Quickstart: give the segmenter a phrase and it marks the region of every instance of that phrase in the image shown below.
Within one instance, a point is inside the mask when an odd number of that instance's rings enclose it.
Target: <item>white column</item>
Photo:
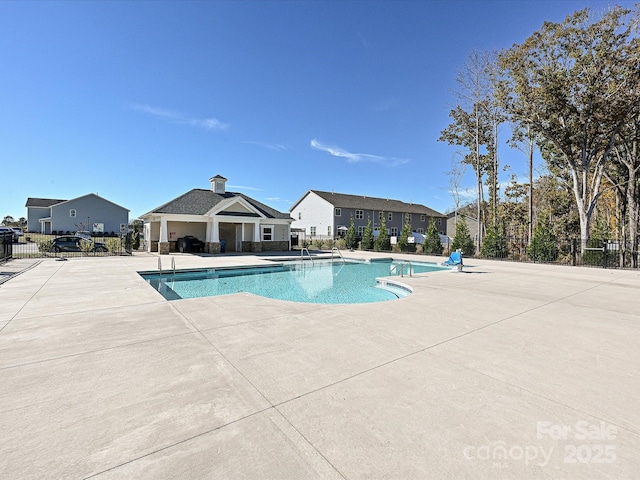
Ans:
[[[256,242],[260,242],[261,240],[260,236],[261,234],[259,221],[255,221],[257,222],[254,222],[254,236],[253,241]]]
[[[214,216],[213,218],[213,223],[211,235],[211,242],[218,243],[219,243],[220,239],[219,238],[219,222]]]
[[[168,230],[167,221],[165,217],[161,217],[160,224],[160,237],[159,241],[162,242],[168,242]]]

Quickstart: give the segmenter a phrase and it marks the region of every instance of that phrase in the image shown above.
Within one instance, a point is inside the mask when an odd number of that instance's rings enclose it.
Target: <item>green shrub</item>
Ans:
[[[118,252],[123,250],[124,249],[122,241],[120,238],[107,238],[105,242],[105,244],[109,252]]]
[[[503,231],[497,227],[491,227],[488,232],[482,243],[481,252],[482,256],[489,258],[507,258],[508,254],[508,247],[506,238]]]
[[[552,231],[549,223],[545,221],[546,222],[541,222],[535,227],[532,239],[527,251],[529,258],[535,261],[546,262],[554,262],[558,257],[559,251],[557,238]]]
[[[53,239],[46,239],[37,242],[39,250],[42,252],[50,252],[53,246]]]

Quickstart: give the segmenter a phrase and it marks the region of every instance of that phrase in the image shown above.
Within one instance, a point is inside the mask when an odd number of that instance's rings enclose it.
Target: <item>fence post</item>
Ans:
[[[575,266],[577,265],[577,239],[573,238],[571,242],[572,258],[572,265]]]
[[[603,240],[603,256],[602,258],[603,268],[607,269],[608,259],[608,245],[606,240]]]

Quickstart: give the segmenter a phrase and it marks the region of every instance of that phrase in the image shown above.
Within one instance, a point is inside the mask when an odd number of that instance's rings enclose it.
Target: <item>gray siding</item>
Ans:
[[[42,218],[46,218],[50,216],[50,208],[46,207],[28,207],[27,212],[27,217],[28,221],[27,226],[27,232],[40,232],[41,228],[39,220]]]
[[[371,223],[374,230],[379,226],[379,210],[375,210],[357,209],[358,210],[363,210],[364,219],[356,219],[356,208],[342,208],[338,207],[341,211],[341,216],[335,216],[335,207],[334,210],[334,230],[333,234],[336,235],[338,226],[344,226],[348,228],[350,224],[351,216],[353,216],[354,222],[356,229],[360,226],[364,227],[367,223],[367,219],[371,217]],[[387,227],[390,232],[393,227],[398,229],[398,236],[401,232],[404,224],[404,218],[405,212],[391,211],[384,211]],[[415,213],[411,213],[411,227],[412,231],[416,231],[420,228],[426,233],[431,217],[425,213],[425,220],[421,221],[421,214]],[[446,219],[437,215],[435,218],[438,231],[443,234],[447,234],[447,226]],[[392,221],[388,220],[388,213],[392,213]],[[440,223],[438,226],[438,219]]]
[[[121,224],[128,225],[128,210],[93,194],[85,196],[81,197],[58,204],[51,207],[52,231],[68,231],[72,232],[78,230],[82,224],[85,230],[93,231],[92,227],[94,223],[102,223],[104,226],[104,232],[119,232]],[[70,210],[75,210],[75,217],[70,216]]]

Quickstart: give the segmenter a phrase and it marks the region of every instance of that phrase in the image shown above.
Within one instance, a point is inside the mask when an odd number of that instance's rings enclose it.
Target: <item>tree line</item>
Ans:
[[[522,236],[530,247],[562,237],[580,237],[580,252],[585,252],[590,238],[606,238],[619,240],[634,267],[638,266],[637,253],[640,211],[640,43],[638,35],[640,12],[638,5],[632,10],[617,6],[597,15],[588,9],[577,11],[560,23],[546,22],[522,43],[498,52],[472,51],[456,77],[456,104],[449,114],[451,121],[442,131],[439,140],[458,147],[459,157],[449,175],[457,212],[461,207],[460,181],[464,167],[470,166],[475,174],[477,200],[470,215],[478,220],[475,234],[481,254],[503,248],[509,236]],[[501,168],[500,153],[504,147],[519,149],[528,161],[528,181],[523,183],[514,176],[508,186],[501,188],[497,178]],[[537,150],[547,166],[544,174],[534,177],[533,160]],[[503,124],[509,127],[510,135],[507,139],[498,138]]]

